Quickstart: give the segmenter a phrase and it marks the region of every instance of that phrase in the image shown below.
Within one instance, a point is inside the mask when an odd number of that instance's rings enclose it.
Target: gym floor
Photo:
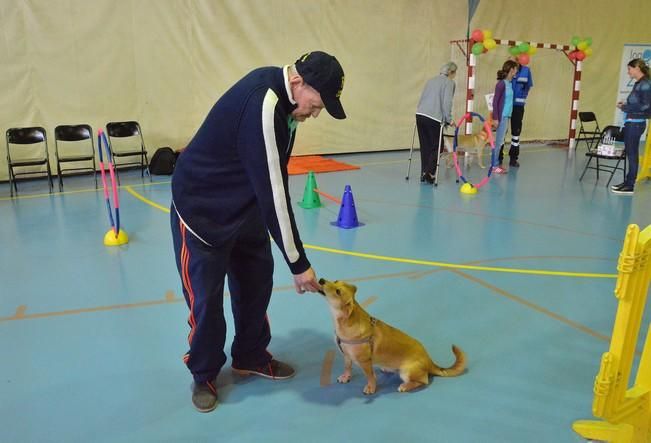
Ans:
[[[651,221],[651,182],[640,183],[633,197],[613,195],[606,186],[607,175],[590,172],[579,182],[585,159],[581,147],[574,156],[558,146],[527,145],[522,148],[521,167],[494,178],[474,196],[460,194],[453,169],[442,167],[437,188],[419,182],[419,154],[415,151],[410,180],[406,180],[408,151],[335,156],[337,160],[361,166],[357,171],[316,174],[319,190],[340,198],[347,183],[352,188],[361,227],[347,230],[331,225],[339,213],[338,204],[322,197],[323,208],[306,210],[295,204],[302,199],[306,175],[290,177],[293,208],[308,254],[319,277],[353,282],[358,288],[357,298],[371,314],[421,340],[435,362],[445,367],[454,361],[450,346],[456,343],[468,354],[468,372],[457,378],[433,378],[427,387],[411,393],[398,393],[399,377],[378,372],[378,392],[370,397],[361,393],[366,380],[357,366],[350,384],[336,384],[344,362],[333,341],[333,325],[327,305],[319,294],[296,295],[290,274],[275,246],[275,285],[269,311],[273,335],[270,350],[276,358],[295,364],[297,377],[281,382],[232,375],[229,361],[218,378],[220,405],[210,414],[197,413],[191,405],[191,378],[181,359],[187,348],[187,312],[173,258],[168,217],[170,177],[141,180],[139,171],[123,171],[120,195],[122,225],[131,238],[128,245],[108,248],[101,242],[109,226],[103,193],[88,175],[66,178],[65,192],[48,194],[44,179],[19,182],[19,198],[10,199],[8,184],[0,184],[0,345],[5,355],[0,366],[0,442],[157,442],[161,441],[278,442],[579,442],[571,427],[573,420],[591,417],[592,389],[602,353],[608,349],[617,304],[613,292],[618,258],[627,225],[634,222],[644,229]],[[477,183],[486,172],[473,165],[466,175]],[[648,325],[651,308],[647,305],[643,325]],[[232,319],[228,314],[229,345],[232,338]]]

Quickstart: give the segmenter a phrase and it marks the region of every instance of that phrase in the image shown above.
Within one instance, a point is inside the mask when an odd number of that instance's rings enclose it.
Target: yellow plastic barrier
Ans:
[[[594,416],[603,419],[603,421],[580,420],[573,423],[573,429],[584,438],[617,443],[651,443],[651,324],[648,330],[634,386],[627,390],[634,358],[643,315],[651,276],[651,225],[640,232],[638,225],[629,225],[627,231],[618,265],[618,276],[614,295],[619,301],[609,351],[603,354],[600,369],[594,383],[594,398],[592,410]]]
[[[641,159],[640,163],[637,177],[636,182],[651,178],[651,128],[647,132],[647,136],[645,146],[644,153]],[[647,127],[651,126],[651,119],[647,123]]]

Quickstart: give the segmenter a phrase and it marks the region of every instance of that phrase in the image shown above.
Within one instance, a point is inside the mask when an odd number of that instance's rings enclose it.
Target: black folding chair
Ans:
[[[588,151],[590,151],[593,146],[593,144],[599,140],[602,132],[600,128],[596,117],[593,112],[578,112],[580,126],[578,135],[576,139],[576,147],[578,147],[579,142],[582,141],[586,142]]]
[[[600,150],[600,146],[613,147],[618,143],[623,143],[623,129],[617,126],[610,125],[605,127],[598,138],[596,143],[593,143],[585,155],[588,159],[579,181],[581,181],[588,169],[596,170],[596,174],[597,182],[599,179],[599,171],[610,173],[609,179],[606,186],[608,186],[617,170],[621,170],[624,178],[626,169],[626,155],[624,150],[618,150],[613,155],[607,154]],[[592,160],[595,160],[595,165],[591,166]],[[619,166],[623,160],[623,167]]]
[[[96,189],[98,185],[96,170],[96,162],[94,140],[92,128],[86,124],[81,124],[77,125],[60,125],[55,128],[55,151],[57,166],[57,170],[59,185],[59,190],[63,192],[63,171],[73,171],[80,172],[85,171],[93,173]]]
[[[25,128],[11,128],[6,131],[7,161],[8,166],[11,197],[18,194],[18,190],[16,180],[18,176],[35,175],[46,175],[48,180],[50,194],[53,190],[53,184],[50,166],[46,130],[41,127],[27,127]],[[41,170],[33,170],[35,166],[45,166],[45,171]]]
[[[116,176],[119,184],[120,180],[118,172],[118,166],[139,166],[141,170],[141,177],[144,177],[145,170],[151,181],[148,158],[144,140],[139,123],[135,121],[127,121],[123,122],[109,122],[106,126],[110,148],[114,163]],[[138,160],[128,160],[128,158],[132,158],[136,157]]]

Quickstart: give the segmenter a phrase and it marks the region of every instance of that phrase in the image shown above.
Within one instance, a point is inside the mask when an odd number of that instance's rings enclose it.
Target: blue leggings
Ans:
[[[637,123],[629,122],[624,125],[624,142],[628,165],[628,171],[623,185],[630,186],[634,186],[638,172],[639,162],[639,145],[641,137],[646,128],[646,122]]]
[[[498,127],[496,132],[495,145],[495,149],[500,149],[500,159],[497,164],[492,165],[496,167],[499,163],[500,165],[503,158],[503,154],[501,153],[502,145],[503,145],[507,129],[510,121],[510,117],[503,117],[499,122]]]

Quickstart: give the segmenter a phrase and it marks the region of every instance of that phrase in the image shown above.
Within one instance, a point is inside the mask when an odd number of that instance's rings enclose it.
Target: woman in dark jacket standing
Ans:
[[[628,62],[628,76],[636,80],[631,92],[627,98],[626,102],[618,102],[617,107],[626,113],[624,124],[624,141],[628,164],[628,170],[624,182],[611,187],[613,193],[632,196],[639,166],[639,145],[641,137],[646,128],[646,119],[651,118],[651,82],[649,78],[649,68],[642,59],[637,58]]]

